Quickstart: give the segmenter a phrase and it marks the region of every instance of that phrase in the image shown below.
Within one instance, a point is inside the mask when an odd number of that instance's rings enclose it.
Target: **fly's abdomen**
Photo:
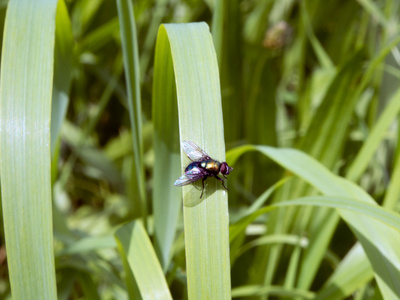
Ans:
[[[196,167],[198,167],[198,162],[193,162],[191,163],[186,167],[185,172],[187,172],[191,170]]]
[[[205,169],[211,173],[216,174],[218,174],[220,170],[220,163],[217,161],[210,159],[208,160],[204,160],[206,161],[201,162],[200,166],[204,169]]]

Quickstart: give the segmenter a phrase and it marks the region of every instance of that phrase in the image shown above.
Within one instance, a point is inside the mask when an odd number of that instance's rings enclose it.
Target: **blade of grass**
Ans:
[[[153,201],[154,223],[155,245],[156,250],[164,270],[167,268],[170,258],[170,253],[176,231],[181,202],[177,200],[181,195],[181,190],[173,186],[173,182],[179,177],[181,172],[180,163],[179,129],[178,110],[176,98],[176,92],[172,58],[170,54],[170,46],[165,35],[158,36],[156,48],[153,90],[153,103],[152,110],[154,126],[154,154],[155,158],[154,167],[154,180]]]
[[[147,227],[147,203],[145,187],[145,178],[143,153],[142,124],[141,113],[142,115],[141,103],[139,71],[139,58],[138,49],[136,28],[132,1],[128,0],[117,0],[118,16],[119,16],[121,37],[124,61],[125,74],[126,80],[128,99],[128,107],[131,125],[132,129],[131,129],[133,141],[133,149],[135,165],[136,176],[141,206],[141,212],[145,227]]]
[[[240,41],[241,34],[239,1],[219,0],[214,2],[214,10],[211,29],[216,53],[218,61],[221,83],[223,112],[230,117],[224,120],[225,128],[229,128],[225,134],[225,139],[228,144],[237,140],[243,136],[243,115],[241,114],[243,105],[241,98],[241,86],[242,82],[241,75],[241,39]]]
[[[79,53],[87,52],[88,51],[93,52],[101,48],[115,38],[114,36],[118,33],[119,26],[119,22],[118,18],[114,18],[98,28],[86,36],[84,38],[78,45],[76,52]]]
[[[356,55],[345,65],[331,85],[325,96],[325,99],[311,123],[305,137],[302,140],[303,150],[317,158],[326,166],[333,167],[339,156],[342,151],[341,149],[347,134],[348,121],[352,114],[355,105],[362,93],[373,77],[377,70],[384,60],[385,57],[398,42],[398,37],[381,50],[377,56],[371,62],[366,71],[361,78],[361,83],[356,88],[346,87],[343,91],[343,82],[345,85],[352,81],[359,80],[357,70],[361,69],[362,65],[362,58],[360,54]],[[308,288],[311,284],[325,252],[324,248],[327,248],[334,230],[339,220],[335,212],[327,211],[323,208],[319,208],[314,211],[310,208],[306,207],[301,209],[296,220],[295,228],[302,228],[302,226],[307,226],[311,236],[310,247],[306,249],[301,261],[300,274],[297,286],[301,288]],[[299,197],[305,189],[304,184],[298,184],[290,190],[291,197]],[[331,97],[335,97],[342,94],[340,97],[333,101]],[[342,99],[347,99],[338,106],[337,105]],[[272,256],[271,261],[278,261]],[[343,78],[349,75],[348,80]],[[334,102],[334,106],[329,104]],[[328,103],[324,102],[329,99]],[[329,114],[325,113],[330,110]],[[274,264],[269,264],[269,267]]]
[[[278,243],[292,245],[296,246],[300,245],[300,247],[305,247],[308,245],[308,241],[305,237],[295,236],[297,235],[281,234],[276,234],[278,235],[263,236],[252,241],[242,246],[237,252],[232,255],[235,259],[247,251],[253,248],[258,246],[267,244]]]
[[[360,4],[378,23],[384,27],[388,27],[389,23],[384,14],[374,2],[369,0],[359,0],[356,2],[360,3]]]
[[[71,244],[66,248],[60,251],[57,255],[63,255],[67,254],[69,255],[76,254],[80,254],[105,248],[116,248],[115,238],[107,234],[107,236],[91,236],[83,238]]]
[[[302,290],[298,289],[289,289],[284,287],[276,286],[269,286],[251,285],[243,286],[232,289],[232,298],[268,295],[275,296],[281,299],[285,298],[294,299],[314,299],[314,293],[312,292]]]
[[[95,18],[98,11],[103,2],[102,0],[83,0],[77,2],[74,8],[72,15],[72,20],[73,30],[77,35],[77,37],[81,37],[90,26]]]
[[[214,4],[214,9],[213,16],[212,25],[211,29],[213,38],[215,51],[217,56],[217,59],[219,63],[220,68],[221,66],[221,60],[222,56],[224,27],[226,19],[226,18],[225,14],[227,10],[227,6],[228,2],[224,0],[217,0]],[[238,4],[233,4],[236,5]]]
[[[330,167],[337,161],[341,150],[338,153],[339,147],[334,151],[335,146],[332,141],[338,143],[344,143],[343,139],[346,138],[347,133],[348,121],[344,122],[344,118],[348,120],[355,107],[347,106],[351,102],[355,104],[358,100],[368,84],[370,83],[374,75],[384,61],[384,59],[390,51],[399,41],[398,37],[381,50],[377,56],[372,60],[362,77],[354,92],[349,92],[347,89],[342,96],[344,98],[351,95],[350,99],[343,104],[344,111],[342,110],[333,121],[331,129],[331,136],[327,137],[330,141],[324,144],[329,147],[324,147],[321,152],[315,156],[324,164]],[[310,242],[310,246],[303,255],[300,270],[301,276],[299,276],[298,287],[303,288],[309,288],[316,274],[320,261],[323,257],[325,250],[328,246],[334,230],[338,224],[339,218],[335,216],[336,212],[326,212],[324,208],[318,208],[313,214],[307,218],[303,218],[303,221],[307,222],[311,220],[309,228],[310,235],[314,237]],[[324,135],[317,136],[307,136],[311,139],[303,139],[306,143],[313,144],[313,140],[322,140],[326,138]],[[319,122],[315,122],[310,125],[310,127],[321,126]],[[312,146],[313,151],[306,151],[309,153],[315,153],[316,147]],[[326,91],[328,93],[337,93],[335,89]],[[354,66],[352,67],[360,69],[362,65]],[[320,122],[324,123],[323,118]],[[311,131],[319,131],[317,129]],[[300,195],[293,195],[296,197]]]
[[[1,146],[0,152],[1,170],[1,184],[4,226],[6,238],[8,266],[13,299],[56,299],[56,286],[53,247],[50,154],[50,125],[52,90],[54,49],[56,1],[47,1],[11,0],[8,5],[2,54],[1,73],[0,126]]]
[[[73,166],[76,159],[78,157],[84,161],[89,166],[101,171],[102,176],[108,179],[112,184],[121,189],[123,181],[121,174],[115,165],[92,141],[84,139],[85,133],[78,127],[67,121],[65,121],[60,133],[63,140],[73,149],[73,157],[67,161],[68,165],[62,172],[60,180],[64,186],[72,171]],[[82,141],[86,141],[83,145]]]
[[[390,209],[395,210],[397,205],[399,202],[400,189],[400,185],[398,184],[400,181],[400,152],[398,152],[395,158],[395,162],[390,182],[387,188],[387,189],[382,205]]]
[[[363,250],[358,243],[349,253],[327,283],[326,287],[321,290],[318,299],[336,299],[345,297],[356,291],[361,285],[371,280],[373,276],[373,271],[369,262],[365,260],[365,255]],[[367,204],[363,202],[346,198],[330,197],[306,197],[300,199],[283,202],[263,208],[244,218],[237,223],[231,226],[231,237],[235,237],[241,232],[260,215],[267,213],[282,205],[285,206],[297,205],[301,203],[309,205],[315,204],[332,207],[341,207],[345,209],[349,209],[367,215],[371,216],[384,223],[390,225],[399,230],[399,217],[391,212],[375,205]],[[275,240],[275,236],[264,236],[246,245],[241,249],[241,253],[251,247]],[[297,236],[297,243],[301,242]]]
[[[342,150],[347,132],[348,123],[352,115],[352,112],[358,100],[358,89],[352,87],[354,82],[358,81],[363,62],[363,55],[362,51],[357,51],[340,69],[328,89],[322,102],[307,129],[307,131],[299,146],[302,150],[319,159],[326,166],[333,166],[340,154]],[[299,185],[299,190],[304,189],[304,185]]]
[[[399,215],[377,205],[368,203],[354,199],[342,197],[326,196],[316,196],[312,197],[304,197],[274,204],[273,206],[285,206],[304,205],[321,206],[340,209],[347,210],[373,218],[400,232],[400,217]]]
[[[121,189],[122,187],[122,179],[120,174],[108,159],[103,157],[102,151],[96,151],[90,138],[93,131],[100,120],[103,113],[107,106],[116,87],[121,74],[123,65],[122,58],[122,54],[118,54],[115,60],[113,77],[109,79],[105,88],[99,100],[97,109],[93,117],[89,118],[83,129],[72,126],[71,122],[65,121],[61,133],[65,140],[74,150],[68,159],[60,173],[61,173],[59,181],[61,186],[65,186],[73,171],[74,166],[78,157],[80,157],[89,162],[94,163],[95,167],[104,170],[104,175],[112,182]]]
[[[172,299],[170,292],[161,267],[157,259],[154,249],[143,225],[140,221],[134,221],[118,229],[115,235],[121,255],[126,259],[133,273],[143,299]]]
[[[156,58],[156,62],[167,60],[166,56],[171,56],[175,75],[178,105],[180,139],[193,141],[218,161],[225,161],[225,153],[223,129],[223,122],[217,60],[208,26],[204,23],[194,23],[192,24],[170,24],[161,26],[159,30],[156,53],[164,58]],[[209,179],[202,199],[199,199],[201,191],[201,182],[183,187],[184,221],[188,288],[188,298],[193,299],[230,299],[230,276],[227,193],[216,180]],[[182,172],[188,163],[186,154],[182,153]],[[165,124],[171,130],[175,129],[170,124]],[[155,64],[155,69],[161,67]]]
[[[60,150],[60,130],[66,115],[69,102],[69,93],[72,74],[72,68],[73,38],[70,21],[67,8],[64,1],[58,1],[56,20],[55,44],[54,55],[54,70],[53,89],[51,109],[51,148],[52,160],[51,164],[53,195],[55,198],[57,188],[55,184],[59,172],[58,165]],[[62,232],[66,234],[70,234],[66,224],[65,217],[58,211],[59,207],[55,206],[53,212],[53,228],[55,232]]]
[[[152,13],[152,16],[144,42],[143,43],[143,50],[140,59],[141,64],[140,67],[140,72],[141,78],[144,78],[153,54],[152,48],[154,47],[154,42],[156,39],[158,28],[162,22],[162,20],[165,16],[168,10],[168,0],[155,0],[155,6]]]
[[[331,300],[342,299],[348,297],[364,284],[371,280],[373,272],[370,264],[364,260],[365,256],[361,244],[357,243],[348,253],[341,262],[327,282],[327,283],[318,293],[315,299],[322,300]]]
[[[71,24],[68,14],[67,8],[63,0],[58,2],[57,10],[56,25],[55,46],[54,69],[54,74],[53,93],[51,109],[51,149],[53,153],[58,137],[61,126],[65,118],[69,101],[69,93],[72,70],[73,37],[72,35]]]
[[[285,177],[273,185],[269,188],[255,200],[249,208],[235,216],[235,219],[231,220],[233,224],[236,220],[239,220],[246,216],[250,215],[264,205],[264,204],[273,193],[282,185],[288,181],[292,177]]]
[[[135,280],[132,270],[128,261],[128,258],[124,253],[121,257],[123,268],[125,274],[125,278],[127,292],[129,296],[129,299],[142,299],[140,291],[138,286]],[[122,253],[120,247],[119,249],[120,253]]]
[[[340,156],[347,136],[348,124],[357,101],[358,88],[353,88],[358,81],[362,69],[363,59],[362,51],[357,51],[344,63],[336,74],[326,93],[322,102],[308,126],[305,136],[300,140],[299,148],[321,161],[324,165],[332,167]],[[310,246],[305,251],[300,263],[297,287],[305,289],[309,288],[320,264],[325,252],[324,248],[328,247],[330,239],[339,218],[329,215],[336,212],[322,208],[318,208],[318,212],[313,207],[303,207],[299,208],[280,210],[273,213],[267,225],[271,233],[281,233],[294,228],[297,234],[302,231],[310,231]],[[259,250],[258,261],[254,264],[257,271],[254,276],[252,282],[257,282],[261,276],[265,278],[263,284],[267,285],[271,284],[279,262],[279,257],[282,253],[280,245],[273,245],[269,255],[262,253],[264,249]],[[294,180],[284,197],[297,197],[312,192],[308,184],[301,180]],[[324,215],[324,218],[314,218],[312,214]],[[314,220],[323,220],[322,224],[312,224]],[[280,222],[284,218],[288,218],[289,222]],[[293,259],[291,264],[298,264]]]
[[[342,217],[351,227],[364,249],[366,255],[365,259],[368,259],[374,269],[374,273],[382,295],[388,299],[395,298],[400,292],[400,288],[397,283],[397,279],[400,275],[400,255],[397,250],[400,246],[400,233],[394,229],[381,222],[359,214],[342,209],[337,210]],[[245,151],[250,149],[257,150],[266,155],[284,167],[290,170],[311,184],[325,195],[355,198],[368,204],[376,205],[375,201],[363,190],[351,182],[337,176],[328,171],[325,167],[307,155],[299,151],[291,149],[280,149],[264,146],[244,146],[243,148],[239,147],[234,152],[236,157],[243,150]]]
[[[316,196],[312,197],[304,197],[283,202],[280,202],[258,210],[240,220],[238,223],[230,228],[241,228],[243,231],[246,226],[252,222],[259,216],[272,210],[273,208],[283,206],[309,205],[313,205],[334,208],[338,208],[351,211],[371,217],[400,232],[400,217],[399,215],[379,206],[364,202],[354,199],[342,197],[324,196]],[[232,233],[232,237],[236,236],[237,232]],[[237,225],[241,223],[239,227]]]
[[[265,21],[270,17],[268,16],[274,3],[276,2],[269,0],[265,1],[261,1],[255,2],[255,6],[249,15],[245,20],[243,32],[244,38],[247,42],[251,44],[255,44],[261,41],[267,27],[269,23]]]
[[[308,37],[313,47],[315,53],[318,59],[320,65],[325,69],[334,69],[334,65],[332,61],[317,38],[316,37],[314,33],[308,13],[306,6],[306,2],[301,2],[300,4],[301,10],[301,16],[304,23],[304,27]]]
[[[256,57],[250,69],[253,70],[251,78],[247,78],[249,87],[246,99],[245,130],[246,141],[252,144],[260,144],[272,146],[277,146],[277,137],[276,130],[277,118],[276,113],[277,109],[276,102],[276,87],[278,83],[278,75],[274,67],[273,60],[270,53],[263,48]],[[247,161],[243,162],[247,171],[243,179],[239,179],[246,188],[257,194],[256,186],[262,186],[269,185],[276,181],[276,178],[280,176],[281,169],[269,159],[265,158],[255,161],[249,158]],[[259,169],[267,169],[270,171],[260,175]]]
[[[383,111],[375,125],[372,129],[367,139],[363,144],[361,149],[357,155],[351,166],[348,170],[346,177],[347,178],[352,181],[357,181],[363,173],[367,167],[373,155],[376,151],[381,142],[385,136],[387,130],[389,126],[397,116],[400,110],[400,89],[393,95],[393,96],[390,102]]]

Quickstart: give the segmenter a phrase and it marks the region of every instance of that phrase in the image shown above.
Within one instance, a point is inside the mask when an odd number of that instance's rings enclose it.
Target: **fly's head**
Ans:
[[[220,170],[221,174],[225,175],[229,175],[230,173],[233,169],[233,168],[229,166],[226,162],[222,162],[224,163],[221,163]]]

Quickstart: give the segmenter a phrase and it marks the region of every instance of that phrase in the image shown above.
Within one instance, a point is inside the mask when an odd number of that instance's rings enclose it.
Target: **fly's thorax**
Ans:
[[[210,172],[215,174],[219,173],[220,169],[220,163],[218,161],[210,159],[204,161],[202,161],[200,165],[203,169],[205,169]]]

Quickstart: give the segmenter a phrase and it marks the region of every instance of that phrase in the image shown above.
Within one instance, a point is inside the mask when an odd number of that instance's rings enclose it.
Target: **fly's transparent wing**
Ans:
[[[204,177],[203,173],[200,169],[196,167],[189,171],[184,174],[175,181],[174,185],[177,186],[182,186],[187,185],[200,179]]]
[[[174,185],[177,186],[184,186],[189,184],[198,180],[200,178],[191,177],[184,174],[175,181]]]
[[[185,152],[191,161],[198,161],[202,159],[209,159],[210,157],[207,153],[198,146],[192,142],[190,141],[182,141],[181,144],[182,147]]]

